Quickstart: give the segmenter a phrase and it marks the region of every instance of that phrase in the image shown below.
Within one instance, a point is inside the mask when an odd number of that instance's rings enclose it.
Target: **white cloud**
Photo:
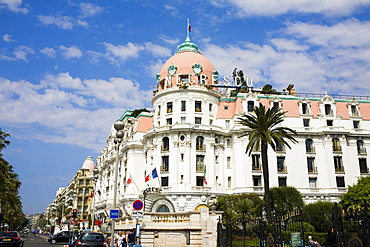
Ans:
[[[74,18],[70,16],[52,16],[38,15],[37,17],[39,21],[40,22],[45,25],[54,25],[62,29],[71,30],[75,27],[73,26],[82,26],[86,28],[88,27],[88,23],[86,21],[82,21]]]
[[[104,9],[104,8],[99,6],[95,4],[89,3],[80,3],[80,10],[82,17],[92,17],[97,14],[102,12]]]
[[[3,8],[7,8],[11,11],[17,13],[26,14],[30,11],[26,8],[22,8],[21,6],[22,4],[22,0],[0,0],[0,9]]]
[[[129,42],[124,46],[125,45],[120,45],[116,46],[109,43],[104,42],[107,52],[107,58],[116,63],[123,62],[129,58],[134,58],[138,57],[138,53],[143,50],[144,50],[144,47],[140,45]]]
[[[54,88],[73,89],[83,90],[84,86],[80,78],[72,78],[69,74],[68,72],[64,73],[60,73],[54,76],[54,75],[49,74],[45,75],[45,79],[41,81],[41,85],[46,88],[50,87]]]
[[[3,40],[6,42],[11,43],[11,42],[15,42],[16,41],[12,39],[12,35],[8,34],[4,34],[3,36]]]
[[[175,45],[179,43],[180,42],[179,39],[174,39],[165,35],[160,35],[159,38],[166,43],[170,44],[171,45]]]
[[[330,26],[312,25],[304,23],[288,24],[287,28],[278,33],[281,37],[272,37],[269,41],[271,45],[258,45],[251,43],[240,43],[236,45],[227,45],[223,47],[210,44],[206,45],[204,52],[205,56],[212,62],[221,75],[230,75],[235,67],[243,70],[246,75],[252,75],[255,87],[260,87],[267,83],[272,84],[276,89],[281,90],[291,83],[295,85],[298,92],[309,92],[322,93],[326,91],[334,93],[360,95],[370,90],[370,84],[367,83],[370,72],[370,27],[368,22],[362,22],[355,20],[349,20]]]
[[[296,36],[299,38],[304,38],[309,44],[314,45],[336,47],[351,47],[358,46],[356,47],[370,46],[370,21],[366,21],[362,22],[356,19],[352,19],[330,26],[326,26],[316,25],[305,23],[297,23],[289,24],[286,31],[287,34],[291,34]]]
[[[162,56],[160,57],[169,56],[171,55],[171,50],[162,46],[155,44],[154,44],[150,42],[147,42],[143,45],[145,46],[145,50],[150,52],[151,53],[156,56]]]
[[[82,56],[82,51],[78,48],[74,46],[68,47],[62,45],[58,47],[60,48],[59,49],[62,54],[66,59],[75,58],[81,58]]]
[[[3,49],[0,55],[0,60],[7,60],[11,61],[20,60],[28,61],[27,59],[27,55],[29,54],[33,54],[35,53],[33,49],[29,47],[21,45],[21,46],[16,47],[13,52],[8,52],[7,50]]]
[[[49,57],[53,58],[55,57],[57,52],[56,51],[54,48],[44,47],[46,48],[41,49],[40,52],[45,55]]]
[[[271,39],[270,42],[275,46],[277,50],[294,51],[304,51],[308,49],[310,47],[306,45],[301,45],[295,40],[283,39],[279,39],[279,38],[277,39]]]
[[[67,72],[54,75],[48,74],[39,84],[35,85],[26,81],[13,81],[0,77],[0,102],[0,114],[3,118],[2,126],[10,126],[18,130],[13,136],[19,138],[30,138],[41,140],[47,143],[65,143],[93,149],[98,152],[103,147],[111,125],[126,109],[143,108],[150,104],[150,92],[141,90],[139,84],[122,78],[112,78],[108,80],[92,79],[82,79],[72,76]],[[33,131],[23,127],[32,124]]]
[[[291,13],[289,12],[306,13],[317,13],[330,16],[337,15],[343,16],[344,15],[348,15],[354,12],[358,8],[362,6],[369,6],[370,2],[367,0],[335,0],[337,1],[329,0],[288,0],[282,1],[260,0],[257,1],[253,0],[213,0],[212,2],[215,6],[220,7],[224,7],[224,4],[231,4],[235,6],[235,10],[239,15],[244,16],[270,16]]]

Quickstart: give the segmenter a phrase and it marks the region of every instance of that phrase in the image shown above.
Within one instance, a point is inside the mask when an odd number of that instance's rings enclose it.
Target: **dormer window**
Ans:
[[[333,113],[332,108],[330,104],[326,104],[323,106],[325,106],[324,110],[325,108],[325,116],[333,116]]]
[[[356,105],[351,105],[351,116],[356,117],[360,116],[358,109]]]
[[[248,101],[247,106],[248,113],[249,112],[253,112],[254,108],[254,101]]]
[[[275,101],[274,103],[273,101],[273,107],[276,108],[280,108],[280,106],[279,102]]]
[[[309,105],[309,104],[304,102],[304,103],[301,104],[301,106],[302,114],[306,115],[310,114]]]

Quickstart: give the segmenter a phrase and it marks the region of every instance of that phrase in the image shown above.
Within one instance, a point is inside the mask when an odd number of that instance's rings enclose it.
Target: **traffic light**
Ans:
[[[77,209],[73,209],[72,216],[72,218],[76,219],[77,217]]]

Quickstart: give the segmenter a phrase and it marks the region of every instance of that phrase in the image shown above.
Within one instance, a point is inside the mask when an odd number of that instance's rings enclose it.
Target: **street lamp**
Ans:
[[[124,125],[123,121],[119,120],[117,120],[114,125],[114,127],[116,131],[116,137],[114,138],[114,142],[116,145],[117,154],[116,155],[116,163],[114,169],[114,180],[113,199],[113,209],[117,208],[116,207],[116,204],[118,179],[118,175],[119,155],[119,147],[123,139],[124,133],[122,130],[124,129]],[[115,220],[113,217],[111,225],[111,241],[110,243],[111,247],[115,246],[114,245],[114,234],[115,224]]]
[[[98,177],[99,170],[96,166],[93,170],[93,177],[94,185],[94,189],[93,194],[94,192],[93,200],[92,217],[91,216],[92,222],[91,232],[92,231],[94,231],[94,222],[95,208],[96,192],[95,194],[96,190],[96,183],[98,179],[99,175]]]

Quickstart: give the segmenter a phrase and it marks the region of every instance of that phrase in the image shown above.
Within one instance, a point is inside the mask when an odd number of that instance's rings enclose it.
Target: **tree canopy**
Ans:
[[[26,219],[22,211],[22,206],[21,199],[19,195],[19,191],[21,184],[18,178],[18,174],[14,172],[13,168],[3,157],[2,150],[11,143],[6,139],[11,136],[0,129],[0,220],[0,228],[3,228],[5,223],[9,225],[8,229],[13,230],[17,230],[25,223]]]
[[[332,215],[334,206],[334,202],[324,201],[319,201],[317,202],[311,203],[304,206],[302,211],[303,215],[303,219],[304,221],[309,223],[315,228],[316,232],[320,232],[322,233],[327,232],[328,228],[332,227]]]
[[[286,187],[285,186],[283,187],[275,187],[271,188],[270,193],[271,191],[271,200],[272,208],[275,212],[277,214],[281,216],[300,210],[302,210],[304,203],[301,193],[295,188],[290,186]]]
[[[356,184],[352,186],[348,186],[348,191],[341,196],[340,197],[340,203],[344,209],[349,209],[347,208],[354,209],[359,207],[363,207],[364,203],[370,204],[370,177],[362,177],[358,179],[357,184]]]

